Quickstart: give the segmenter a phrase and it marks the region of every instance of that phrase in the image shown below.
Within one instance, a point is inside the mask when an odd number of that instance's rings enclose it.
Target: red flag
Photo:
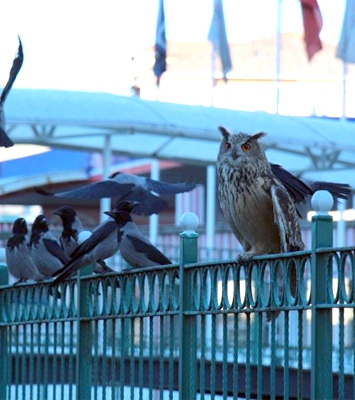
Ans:
[[[304,27],[304,40],[306,45],[306,49],[309,61],[311,60],[314,54],[322,49],[322,45],[319,36],[319,34],[322,28],[322,16],[318,5],[316,0],[300,0],[301,2],[303,19]]]

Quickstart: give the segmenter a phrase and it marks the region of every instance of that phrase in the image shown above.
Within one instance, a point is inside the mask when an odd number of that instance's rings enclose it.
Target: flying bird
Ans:
[[[12,141],[7,135],[5,131],[5,119],[3,107],[6,99],[17,76],[17,75],[21,68],[23,63],[23,50],[21,41],[19,36],[18,38],[19,42],[18,53],[16,57],[13,62],[12,69],[11,67],[9,78],[7,83],[2,91],[0,98],[0,147],[10,147],[14,145]]]
[[[78,247],[78,241],[80,233],[85,231],[82,223],[74,208],[68,206],[64,206],[52,212],[60,217],[62,222],[63,228],[61,235],[59,239],[60,244],[63,249],[66,256],[69,259],[74,250]]]
[[[118,204],[114,210],[110,212],[105,213],[110,216],[116,221],[119,226],[120,253],[123,259],[133,268],[138,268],[151,266],[172,264],[172,262],[162,253],[141,233],[132,219],[131,213],[135,207],[140,206],[135,202],[129,202],[125,201]]]
[[[38,215],[33,224],[30,240],[31,252],[33,260],[39,272],[46,278],[51,277],[53,273],[62,268],[65,263],[68,262],[68,258],[61,247],[59,242],[54,235],[50,232],[47,221],[44,215]]]
[[[39,188],[35,188],[36,192],[43,195],[51,195],[62,198],[88,199],[117,198],[116,204],[122,201],[137,201],[141,204],[135,208],[133,212],[139,214],[149,215],[160,212],[168,206],[168,202],[155,194],[164,195],[181,193],[193,190],[197,185],[190,183],[171,183],[154,180],[153,179],[121,172],[116,172],[107,179],[100,182],[90,184],[73,190],[61,192],[53,194]]]
[[[23,218],[19,218],[14,221],[12,231],[13,235],[8,239],[6,247],[6,260],[8,269],[11,275],[17,279],[16,283],[29,280],[35,280],[35,281],[45,278],[38,271],[32,258],[31,251],[27,238],[28,230],[26,220]]]

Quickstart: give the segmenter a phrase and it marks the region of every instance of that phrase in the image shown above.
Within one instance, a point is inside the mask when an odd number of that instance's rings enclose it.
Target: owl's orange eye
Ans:
[[[224,148],[226,151],[230,149],[231,148],[231,144],[228,142],[227,142],[224,144]]]
[[[251,145],[248,143],[243,143],[241,147],[244,152],[249,152],[251,149]]]

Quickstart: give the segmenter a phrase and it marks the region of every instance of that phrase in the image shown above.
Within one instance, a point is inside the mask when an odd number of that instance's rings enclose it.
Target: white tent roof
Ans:
[[[29,143],[66,148],[100,151],[104,148],[105,137],[110,136],[112,152],[135,157],[157,158],[188,163],[210,164],[215,162],[221,137],[217,128],[220,124],[235,132],[255,133],[261,130],[268,133],[263,142],[267,150],[269,160],[282,165],[293,172],[316,171],[343,171],[355,167],[355,123],[346,121],[306,117],[295,117],[274,115],[263,112],[249,112],[214,108],[163,103],[156,101],[145,101],[135,97],[124,97],[110,94],[44,90],[12,89],[5,106],[8,134],[15,143]]]

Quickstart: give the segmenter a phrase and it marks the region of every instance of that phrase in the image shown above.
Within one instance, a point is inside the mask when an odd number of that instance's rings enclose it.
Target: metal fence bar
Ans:
[[[191,341],[192,335],[196,335],[196,318],[184,314],[190,309],[192,303],[191,282],[191,272],[184,268],[186,264],[197,263],[198,246],[197,245],[198,234],[194,230],[197,225],[196,221],[189,221],[189,213],[185,213],[186,218],[184,221],[184,215],[181,220],[182,226],[186,229],[180,235],[180,263],[179,276],[180,292],[179,290],[180,300],[179,318],[180,328],[180,346],[179,369],[179,400],[194,399],[196,395],[196,376],[193,375],[192,371],[195,371],[196,357],[196,353],[193,353],[194,347]]]
[[[311,265],[312,271],[311,289],[312,303],[312,343],[311,394],[312,399],[329,399],[333,398],[332,380],[332,312],[330,307],[320,308],[319,305],[327,304],[328,298],[327,294],[328,274],[327,267],[329,254],[323,253],[317,253],[318,248],[332,247],[333,243],[333,228],[332,217],[327,214],[317,214],[312,219],[312,261]]]
[[[77,305],[78,309],[77,322],[77,335],[76,358],[76,400],[91,399],[92,360],[91,350],[92,352],[92,324],[90,320],[85,318],[88,314],[87,299],[93,293],[89,293],[89,287],[87,282],[80,278],[90,273],[90,268],[86,268],[79,272],[78,271],[77,284]]]
[[[331,248],[331,219],[322,215],[313,220],[314,238],[312,251],[255,257],[251,262],[238,264],[234,261],[197,263],[197,234],[187,226],[181,235],[181,266],[152,267],[103,276],[93,275],[69,280],[58,286],[59,297],[47,282],[0,287],[0,399],[90,399],[94,398],[127,399],[193,399],[268,398],[279,399],[354,398],[354,346],[355,274],[355,248]],[[293,269],[297,276],[297,290],[292,293],[289,277]],[[7,269],[2,282],[0,269],[0,284],[6,284]],[[272,315],[271,322],[266,322],[266,315]],[[312,283],[311,292],[308,286],[310,274]],[[332,349],[332,334],[335,339]]]
[[[9,379],[9,353],[8,326],[0,326],[0,358],[1,362],[0,375],[0,399],[7,399],[7,387]],[[8,277],[7,268],[0,266],[0,285],[7,285],[8,281]],[[0,295],[0,308],[4,307],[4,300],[2,295]],[[0,312],[0,322],[3,322],[2,312]]]

